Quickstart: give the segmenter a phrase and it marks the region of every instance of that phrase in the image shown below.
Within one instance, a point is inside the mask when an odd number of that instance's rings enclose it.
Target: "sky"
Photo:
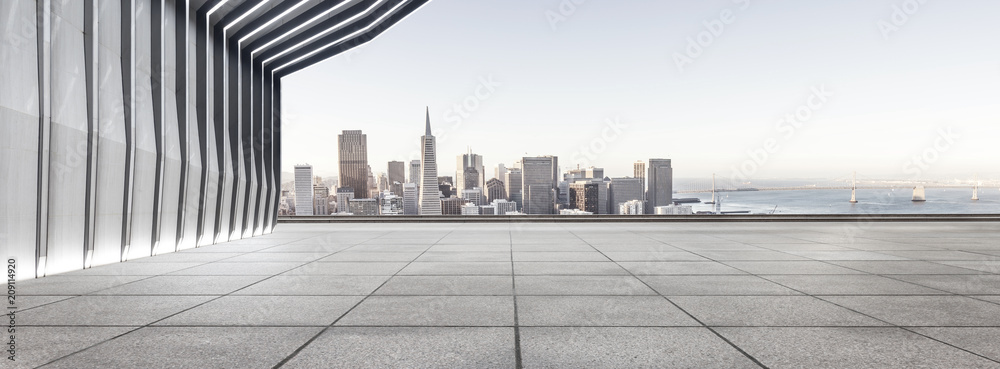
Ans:
[[[374,172],[386,172],[387,161],[419,159],[419,142],[424,130],[425,107],[429,107],[437,148],[439,175],[454,175],[456,156],[469,151],[483,155],[489,178],[498,162],[510,166],[522,156],[557,155],[563,170],[591,165],[605,168],[606,176],[631,176],[633,161],[654,158],[671,158],[676,178],[710,178],[714,173],[734,181],[768,178],[847,178],[856,170],[859,178],[943,179],[1000,178],[1000,22],[996,22],[1000,2],[993,0],[708,0],[433,0],[371,42],[289,76],[282,81],[283,172],[300,163],[311,163],[317,176],[337,175],[337,133],[360,128],[367,134],[369,162]]]

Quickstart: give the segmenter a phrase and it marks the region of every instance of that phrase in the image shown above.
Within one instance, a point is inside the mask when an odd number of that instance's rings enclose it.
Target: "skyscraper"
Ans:
[[[404,183],[403,186],[403,215],[419,215],[419,207],[417,185],[414,183]]]
[[[459,193],[466,189],[474,187],[485,187],[485,171],[483,163],[483,156],[476,154],[472,154],[471,148],[467,154],[459,155],[457,159],[455,184]]]
[[[406,182],[405,177],[405,163],[398,161],[390,161],[388,164],[388,180],[389,188],[394,195],[403,196],[403,189],[402,184]]]
[[[501,181],[504,181],[507,171],[508,170],[503,163],[499,163],[495,169],[495,173],[494,178],[495,178]]]
[[[421,137],[421,172],[419,192],[420,192],[420,215],[441,215],[441,203],[439,195],[436,159],[436,147],[435,138],[431,132],[429,114],[429,107],[426,112],[425,135]]]
[[[496,178],[492,178],[486,182],[487,201],[490,202],[500,199],[506,199],[507,197],[504,182]]]
[[[654,214],[654,208],[661,206],[667,206],[672,204],[672,171],[670,159],[649,159],[648,174],[648,189],[646,193],[646,214]]]
[[[313,215],[313,170],[311,165],[307,164],[303,165],[294,165],[295,179],[295,215]]]
[[[598,189],[601,184],[591,181],[581,181],[570,184],[569,190],[570,207],[576,209],[598,214],[599,212],[599,204]]]
[[[360,130],[344,130],[338,137],[338,153],[339,185],[342,187],[350,187],[354,189],[355,193],[355,198],[369,198],[369,168],[367,160],[367,144],[366,135]]]
[[[507,199],[515,203],[518,209],[523,208],[522,185],[522,172],[520,168],[512,168],[508,170],[504,179],[504,183],[506,187],[507,195]]]
[[[543,157],[524,157],[521,164],[522,170],[522,191],[523,211],[527,214],[553,214],[557,189],[556,177],[558,174],[557,157],[551,156]]]
[[[640,180],[640,192],[641,196],[640,200],[645,200],[646,193],[646,164],[642,160],[634,162],[634,170],[633,177],[634,177]]]
[[[407,182],[409,183],[420,184],[420,176],[421,164],[420,160],[412,160],[410,163],[409,178]]]
[[[642,201],[642,187],[640,178],[612,178],[610,185],[610,205],[609,210],[613,211],[617,214],[622,214],[621,204],[634,200]],[[634,206],[634,204],[629,206]]]
[[[646,201],[646,163],[641,160],[636,160],[634,164],[632,164],[632,176],[639,179],[639,192],[642,197],[640,200]]]

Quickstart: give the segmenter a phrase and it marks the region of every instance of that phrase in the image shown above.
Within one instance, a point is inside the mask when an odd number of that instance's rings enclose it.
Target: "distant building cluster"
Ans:
[[[512,215],[535,214],[583,215],[604,214],[629,215],[653,214],[672,215],[692,214],[691,206],[675,204],[673,198],[673,174],[670,159],[652,159],[633,163],[633,177],[610,178],[605,176],[603,168],[577,168],[562,172],[556,156],[523,157],[508,167],[501,162],[493,170],[493,178],[487,179],[482,156],[471,151],[457,157],[455,176],[439,176],[436,155],[436,140],[432,133],[428,111],[425,124],[425,133],[421,138],[421,159],[408,162],[389,161],[385,173],[373,173],[367,158],[367,136],[360,130],[344,130],[338,137],[338,178],[325,180],[313,175],[313,168],[310,164],[295,165],[293,191],[283,190],[278,215],[349,215],[368,216],[391,215]]]

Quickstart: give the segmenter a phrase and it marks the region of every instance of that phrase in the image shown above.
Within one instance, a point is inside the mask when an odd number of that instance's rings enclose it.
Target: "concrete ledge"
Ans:
[[[665,222],[672,223],[695,222],[1000,222],[1000,214],[842,214],[820,215],[769,215],[757,214],[755,215],[632,215],[628,216],[612,215],[581,215],[577,216],[557,215],[535,215],[501,216],[486,215],[474,216],[284,216],[278,217],[278,223],[451,223],[512,223],[535,222],[570,223],[593,222]]]

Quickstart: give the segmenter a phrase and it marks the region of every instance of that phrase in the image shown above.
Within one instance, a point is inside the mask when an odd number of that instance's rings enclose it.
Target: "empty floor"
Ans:
[[[951,367],[1000,368],[1000,223],[892,223],[836,222],[828,223],[452,223],[280,224],[273,234],[17,283],[16,367],[84,368],[89,367],[198,368],[432,367],[449,368],[640,367],[745,368],[830,367]]]

